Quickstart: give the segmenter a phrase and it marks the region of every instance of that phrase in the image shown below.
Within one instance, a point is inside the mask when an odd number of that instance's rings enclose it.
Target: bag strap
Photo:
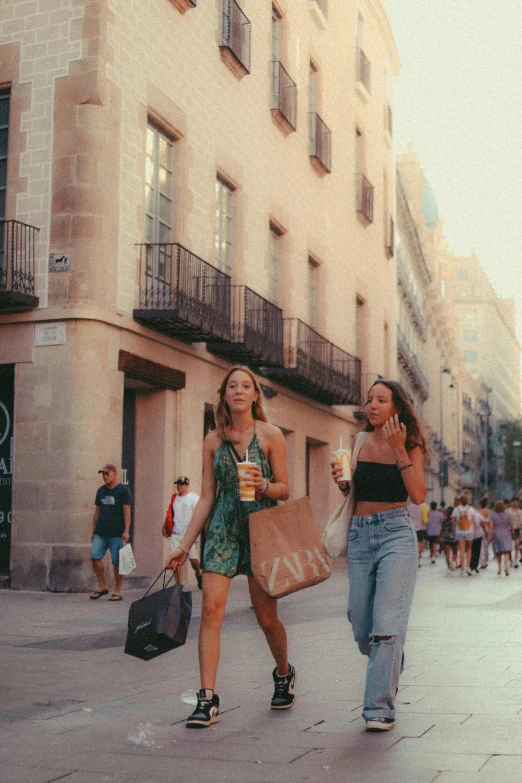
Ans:
[[[352,457],[352,469],[355,470],[359,453],[366,438],[368,434],[367,432],[361,432],[357,434],[354,446]]]
[[[175,577],[175,582],[178,586],[180,583],[178,571],[177,569],[173,572],[168,581],[166,581],[167,569],[165,568],[157,577],[140,600],[143,600],[149,593],[159,579],[163,576],[163,583],[162,590],[166,589],[172,580]]]

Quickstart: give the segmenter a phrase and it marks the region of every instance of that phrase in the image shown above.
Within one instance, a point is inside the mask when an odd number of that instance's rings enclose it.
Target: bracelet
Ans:
[[[338,483],[338,486],[341,492],[344,492],[342,493],[349,491],[350,486],[350,482],[347,480],[343,480],[345,481],[341,482],[345,484],[344,490]]]
[[[268,479],[266,478],[263,480],[265,481],[265,485],[263,489],[260,491],[261,495],[265,495],[269,487],[270,483]]]
[[[396,461],[396,465],[400,470],[401,466],[408,464],[412,464],[408,456],[407,458],[406,458],[399,460]]]
[[[190,550],[188,551],[184,549],[179,544],[179,547],[184,554],[188,557],[189,555]]]
[[[410,463],[403,464],[400,466],[398,466],[398,468],[401,473],[414,465],[413,464],[412,462],[408,462]]]

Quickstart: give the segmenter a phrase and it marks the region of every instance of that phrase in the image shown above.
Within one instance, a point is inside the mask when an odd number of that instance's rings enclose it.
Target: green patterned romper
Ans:
[[[231,578],[240,574],[252,576],[250,553],[249,530],[249,514],[275,505],[276,501],[265,498],[248,502],[240,501],[236,462],[243,461],[232,444],[224,440],[215,453],[214,462],[214,471],[218,484],[217,496],[211,512],[208,530],[206,537],[203,561],[203,571],[218,573]],[[257,437],[254,423],[254,433],[248,448],[249,460],[255,462],[260,466],[263,476],[269,480],[272,469]]]

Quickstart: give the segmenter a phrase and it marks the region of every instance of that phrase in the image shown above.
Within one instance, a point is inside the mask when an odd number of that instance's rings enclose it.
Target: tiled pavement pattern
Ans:
[[[360,714],[365,662],[355,647],[345,616],[347,580],[342,561],[330,581],[279,602],[289,635],[291,658],[298,672],[298,700],[291,712],[273,713],[269,708],[272,663],[249,604],[244,578],[234,580],[223,638],[219,689],[222,705],[222,722],[207,730],[187,731],[182,722],[192,708],[181,701],[181,693],[198,688],[196,639],[199,623],[200,593],[194,592],[194,618],[186,646],[147,663],[125,656],[122,650],[130,593],[122,603],[92,602],[84,595],[0,592],[1,629],[0,770],[1,783],[139,783],[196,781],[276,783],[286,781],[349,781],[355,783],[506,783],[522,781],[522,567],[508,578],[497,577],[494,563],[477,578],[447,577],[442,559],[433,566],[425,559],[419,577],[407,647],[407,665],[400,684],[397,727],[391,733],[365,734]]]

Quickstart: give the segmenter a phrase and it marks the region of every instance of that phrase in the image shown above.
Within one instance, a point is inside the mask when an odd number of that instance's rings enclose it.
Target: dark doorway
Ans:
[[[130,541],[133,542],[134,524],[134,506],[135,478],[135,441],[136,419],[136,405],[137,389],[124,387],[123,410],[122,453],[122,460],[121,481],[129,486],[132,495],[133,501],[131,508],[131,518]]]
[[[1,365],[0,370],[0,575],[8,576],[10,568],[10,552],[12,513],[12,487],[13,465],[13,424],[14,402],[14,365]]]

